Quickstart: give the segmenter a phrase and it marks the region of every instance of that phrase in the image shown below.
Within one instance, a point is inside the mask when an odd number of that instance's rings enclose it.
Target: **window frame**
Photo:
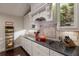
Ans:
[[[60,26],[60,3],[58,3],[56,4],[57,10],[57,26],[58,30],[60,28],[75,28],[79,25],[77,24],[78,18],[77,20],[78,16],[77,18],[78,14],[77,16],[78,10],[78,8],[77,3],[74,3],[74,26]]]

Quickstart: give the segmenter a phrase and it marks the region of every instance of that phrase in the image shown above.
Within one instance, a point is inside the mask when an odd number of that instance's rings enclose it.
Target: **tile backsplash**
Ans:
[[[40,31],[43,33],[48,37],[51,38],[56,38],[56,31],[54,27],[46,27],[48,28],[44,28]]]
[[[62,37],[62,40],[64,40],[65,36],[69,36],[72,41],[78,46],[79,46],[79,32],[60,32],[60,35],[58,36]]]
[[[40,35],[45,34],[47,38],[56,39],[56,34],[57,30],[56,29],[56,25],[53,24],[53,21],[45,21],[38,23],[38,24],[42,26],[38,28],[40,28]]]
[[[78,35],[79,37],[79,32],[75,32],[71,31],[72,32],[65,31],[67,32],[62,31],[58,31],[56,27],[56,25],[54,25],[52,21],[42,21],[44,22],[40,22],[36,23],[36,26],[39,28],[36,30],[40,29],[40,35],[45,34],[47,38],[51,38],[51,40],[54,40],[59,41],[59,37],[62,37],[62,40],[64,40],[65,36],[69,36],[74,42],[75,44],[79,46],[79,39]],[[41,24],[41,28],[40,26]]]

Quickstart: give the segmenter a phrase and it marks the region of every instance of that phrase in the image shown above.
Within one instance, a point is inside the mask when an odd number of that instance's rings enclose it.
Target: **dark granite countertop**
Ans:
[[[72,48],[64,47],[66,46],[62,43],[64,42],[55,41],[47,39],[46,42],[42,42],[34,40],[33,41],[34,37],[28,37],[24,36],[24,38],[26,38],[41,45],[46,47],[57,52],[62,54],[66,56],[79,56],[79,47],[78,46],[73,48]]]

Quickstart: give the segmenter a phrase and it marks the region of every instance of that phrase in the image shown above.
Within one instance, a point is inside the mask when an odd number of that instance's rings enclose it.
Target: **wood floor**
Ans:
[[[20,45],[19,47],[6,51],[0,52],[0,56],[30,56]]]

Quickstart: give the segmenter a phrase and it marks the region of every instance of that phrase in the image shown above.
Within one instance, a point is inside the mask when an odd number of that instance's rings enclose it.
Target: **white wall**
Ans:
[[[5,49],[5,21],[9,20],[7,21],[13,21],[14,23],[14,32],[15,30],[14,36],[16,43],[15,41],[15,46],[17,41],[18,40],[16,40],[19,35],[22,35],[20,34],[16,34],[19,32],[23,33],[22,32],[24,24],[23,26],[23,23],[24,19],[23,21],[23,17],[19,17],[6,15],[0,14],[0,51],[4,51]],[[17,35],[18,35],[18,36],[17,37]]]

